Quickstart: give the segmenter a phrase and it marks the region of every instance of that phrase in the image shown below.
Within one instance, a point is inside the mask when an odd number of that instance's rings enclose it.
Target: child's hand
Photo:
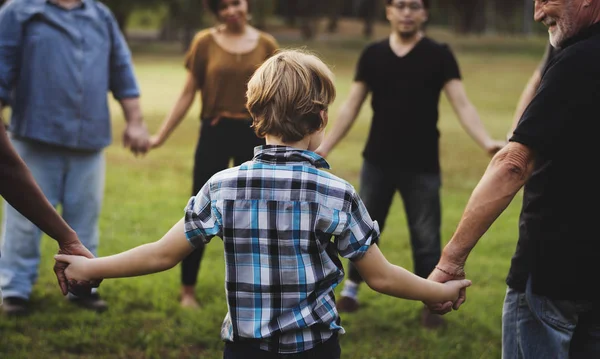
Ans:
[[[464,294],[462,292],[466,291],[467,287],[471,286],[472,282],[466,279],[460,279],[458,280],[451,280],[444,283],[443,284],[446,288],[448,295],[448,301],[455,302]]]
[[[87,258],[82,256],[70,255],[64,255],[60,254],[55,256],[55,260],[63,263],[67,264],[67,268],[65,269],[65,273],[69,281],[90,281],[99,278],[93,278],[87,273],[86,268],[89,264],[92,259]]]

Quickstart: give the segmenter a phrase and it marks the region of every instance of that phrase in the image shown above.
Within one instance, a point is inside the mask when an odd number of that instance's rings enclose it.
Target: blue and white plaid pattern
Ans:
[[[226,293],[229,309],[222,326],[222,340],[233,341],[252,339],[261,349],[281,353],[294,353],[308,350],[330,338],[337,331],[344,333],[335,304],[334,288],[342,281],[344,274],[339,255],[349,259],[357,259],[363,256],[380,233],[377,223],[370,218],[365,207],[352,186],[347,182],[318,168],[329,168],[327,162],[315,153],[282,146],[264,146],[256,148],[253,160],[215,174],[196,196],[190,199],[185,212],[185,233],[192,245],[199,246],[209,242],[213,236],[221,237],[224,243],[226,270]]]

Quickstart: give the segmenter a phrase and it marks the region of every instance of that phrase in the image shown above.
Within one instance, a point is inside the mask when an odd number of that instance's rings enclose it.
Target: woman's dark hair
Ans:
[[[422,0],[424,8],[427,9],[429,9],[430,1],[428,0]],[[392,0],[386,0],[387,5],[392,5],[390,4],[394,1]],[[218,7],[218,1],[215,1],[217,4]]]
[[[218,13],[219,7],[221,0],[205,0],[205,3],[209,10],[215,15],[219,14]]]
[[[209,10],[216,16],[218,15],[219,9],[220,4],[222,0],[205,0],[205,3]],[[249,6],[250,1],[248,0],[247,1]]]

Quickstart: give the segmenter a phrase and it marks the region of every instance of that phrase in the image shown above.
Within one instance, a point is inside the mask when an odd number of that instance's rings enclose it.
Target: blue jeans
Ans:
[[[403,202],[408,224],[414,264],[414,273],[422,277],[428,277],[440,259],[441,253],[441,202],[440,197],[441,177],[439,173],[400,172],[386,169],[364,160],[361,172],[360,187],[360,195],[372,219],[377,221],[382,232],[384,228],[387,216],[396,190],[400,193]],[[349,279],[357,283],[363,281],[359,273],[350,262]]]
[[[38,143],[12,139],[12,143],[31,171],[34,178],[52,205],[56,206],[61,205],[63,218],[75,230],[84,246],[96,255],[99,238],[98,221],[103,198],[105,167],[103,151],[82,152]],[[3,297],[17,297],[28,299],[33,285],[37,279],[40,256],[40,247],[41,231],[33,224],[5,202],[3,212],[2,242],[0,262],[0,285]]]
[[[522,293],[511,288],[507,289],[503,310],[502,351],[502,359],[557,358],[600,358],[600,303],[587,301],[554,300],[532,293],[530,283],[528,283],[526,291]],[[595,285],[592,283],[583,283],[583,285]]]

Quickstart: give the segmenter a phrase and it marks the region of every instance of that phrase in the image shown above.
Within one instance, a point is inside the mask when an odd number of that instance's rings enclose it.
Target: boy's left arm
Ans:
[[[489,155],[493,155],[506,144],[502,141],[493,140],[486,131],[476,109],[468,98],[461,79],[452,79],[445,84],[444,91],[456,114],[462,126],[467,132]]]
[[[68,264],[66,273],[69,280],[85,280],[139,276],[163,271],[173,267],[191,253],[194,249],[185,236],[184,219],[182,218],[158,241],[142,245],[115,255],[93,259],[93,260],[82,257],[65,255],[55,255],[56,260]]]

